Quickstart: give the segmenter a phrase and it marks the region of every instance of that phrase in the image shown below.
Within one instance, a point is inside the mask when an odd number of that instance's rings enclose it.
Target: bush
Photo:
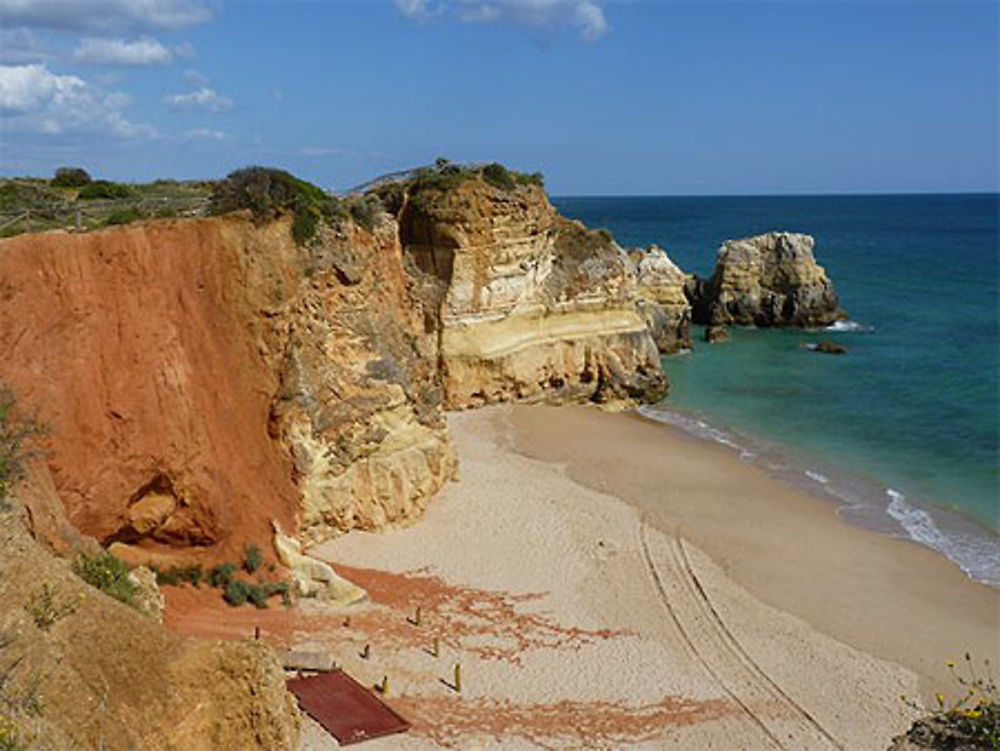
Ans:
[[[245,582],[237,579],[233,579],[226,585],[223,597],[228,604],[235,607],[241,606],[245,604],[249,595],[249,585]]]
[[[128,198],[132,195],[132,191],[128,186],[118,183],[102,180],[98,180],[89,183],[82,187],[78,194],[78,198],[87,200],[98,199],[121,199]]]
[[[87,171],[81,168],[75,167],[61,167],[56,170],[53,178],[50,184],[54,187],[65,187],[69,188],[85,186],[91,182],[91,177]]]
[[[212,587],[221,588],[227,587],[232,580],[238,568],[236,564],[230,563],[225,563],[214,566],[211,570],[209,576],[209,583]]]
[[[255,544],[250,544],[245,548],[243,567],[249,573],[254,573],[264,564],[264,557],[260,548]]]
[[[145,217],[144,213],[136,207],[127,207],[129,208],[119,209],[111,212],[105,220],[105,225],[109,226],[122,225],[136,221]]]
[[[128,567],[120,560],[105,551],[91,556],[84,554],[80,555],[72,565],[73,571],[82,579],[89,584],[116,599],[127,604],[132,604],[136,586],[130,578]]]
[[[225,180],[215,184],[211,201],[211,212],[217,214],[249,209],[257,221],[270,220],[286,212],[293,212],[293,236],[297,244],[306,244],[315,234],[321,219],[332,220],[342,215],[342,209],[337,200],[317,186],[295,177],[284,170],[256,166],[252,166],[231,172]]]
[[[509,171],[502,165],[498,163],[491,163],[483,168],[481,173],[484,180],[488,183],[507,192],[514,190],[516,186],[515,180]]]
[[[374,230],[375,222],[377,218],[383,211],[383,205],[378,195],[371,194],[355,200],[350,203],[348,209],[352,218],[357,225],[371,234]]]
[[[37,453],[31,448],[32,444],[47,433],[47,429],[33,417],[18,416],[14,415],[16,400],[12,391],[0,381],[0,504],[2,504],[14,483],[23,477],[25,462]]]
[[[962,673],[956,671],[956,662],[948,662],[947,666],[959,690],[956,698],[948,703],[943,693],[936,694],[937,707],[931,710],[902,696],[910,708],[929,713],[928,717],[918,721],[907,735],[915,735],[931,741],[929,748],[973,748],[1000,751],[1000,691],[994,678],[989,659],[985,659],[981,670],[976,670],[970,654],[966,653]]]
[[[151,567],[156,576],[157,585],[176,586],[185,582],[189,583],[196,587],[200,586],[205,574],[200,564],[188,565],[190,566],[181,567],[173,566],[162,570],[157,567]]]

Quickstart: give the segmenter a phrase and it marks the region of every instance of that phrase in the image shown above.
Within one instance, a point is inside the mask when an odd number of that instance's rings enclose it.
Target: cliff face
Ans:
[[[48,466],[74,527],[106,544],[117,543],[116,553],[133,563],[178,551],[211,559],[238,559],[248,539],[267,547],[273,521],[317,536],[354,527],[376,527],[418,514],[426,500],[454,473],[454,459],[445,434],[432,360],[422,356],[411,330],[423,328],[417,305],[409,300],[393,226],[370,235],[348,224],[311,250],[295,247],[285,221],[258,227],[240,216],[205,220],[149,223],[96,233],[23,236],[0,244],[0,277],[3,281],[0,347],[6,354],[0,376],[52,426]]]
[[[446,435],[436,357],[424,328],[424,315],[419,301],[410,291],[395,223],[384,216],[371,234],[348,222],[324,230],[318,242],[309,247],[305,280],[276,321],[280,384],[272,409],[272,429],[290,448],[301,494],[300,532],[310,539],[320,539],[335,531],[357,528],[373,529],[419,516],[431,496],[455,474],[456,461]]]
[[[27,235],[0,242],[0,377],[52,427],[47,466],[72,525],[131,563],[167,564],[178,555],[205,563],[238,559],[248,540],[268,549],[273,522],[312,541],[352,528],[374,529],[415,518],[456,469],[442,410],[514,398],[599,401],[656,399],[667,388],[655,344],[639,311],[635,273],[611,238],[558,216],[539,187],[525,185],[506,192],[474,178],[453,189],[407,195],[396,218],[382,212],[367,230],[347,218],[323,224],[318,236],[304,246],[294,244],[287,220],[258,224],[239,214],[200,220],[147,222],[93,233]],[[62,531],[52,530],[51,543],[65,547]]]
[[[22,404],[37,408],[41,419],[51,424],[48,466],[72,524],[106,544],[116,541],[159,549],[216,550],[234,554],[247,539],[264,539],[273,516],[292,526],[298,501],[288,454],[268,436],[267,414],[279,381],[261,356],[267,299],[274,286],[292,283],[281,259],[294,257],[295,249],[282,225],[256,229],[243,220],[150,223],[93,233],[26,235],[0,243],[0,352],[0,379],[12,385]]]
[[[691,283],[692,277],[674,264],[665,251],[654,245],[645,250],[635,248],[629,252],[628,258],[633,267],[638,288],[639,308],[661,353],[668,354],[691,348],[690,329],[692,314],[691,306],[685,291],[687,285]]]
[[[655,345],[637,308],[635,287],[626,259],[608,234],[593,231],[558,215],[539,186],[523,186],[507,191],[473,178],[448,191],[428,189],[409,195],[400,212],[401,240],[421,287],[430,325],[435,327],[446,406],[462,408],[511,399],[589,400],[653,400],[665,393],[666,385]]]
[[[823,268],[817,264],[813,255],[814,239],[807,235],[783,232],[773,232],[745,239],[728,241],[719,249],[714,274],[707,282],[699,282],[691,287],[695,321],[714,327],[729,325],[784,326],[816,327],[828,325],[844,317],[832,284]]]

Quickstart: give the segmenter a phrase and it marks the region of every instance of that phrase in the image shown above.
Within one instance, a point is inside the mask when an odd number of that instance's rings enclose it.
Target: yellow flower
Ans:
[[[939,706],[943,706],[944,702],[944,697],[943,693],[940,693],[940,692],[935,694],[936,699]]]

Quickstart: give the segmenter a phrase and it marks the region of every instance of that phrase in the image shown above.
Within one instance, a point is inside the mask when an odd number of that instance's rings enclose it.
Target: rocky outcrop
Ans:
[[[166,751],[212,751],[219,749],[290,751],[298,747],[299,717],[293,696],[285,688],[285,675],[275,655],[261,641],[221,642],[186,639],[170,633],[152,619],[90,587],[28,535],[19,503],[0,511],[0,645],[0,733],[6,741],[24,740],[24,747],[44,749],[127,749]]]
[[[726,241],[718,251],[715,271],[709,280],[698,280],[688,285],[695,322],[714,327],[732,325],[820,327],[845,318],[832,284],[823,268],[818,266],[813,255],[814,239],[807,235],[784,232],[773,232],[745,239]]]
[[[690,331],[691,317],[691,306],[685,291],[692,278],[674,264],[665,251],[654,245],[646,249],[631,249],[627,255],[636,276],[639,309],[660,352],[667,355],[691,347]]]
[[[241,215],[201,220],[152,222],[87,234],[46,233],[0,242],[0,348],[5,354],[0,377],[51,426],[47,467],[73,527],[107,545],[130,564],[166,564],[177,555],[207,563],[238,559],[249,540],[270,551],[271,519],[313,538],[354,527],[374,528],[417,516],[430,496],[452,476],[456,464],[445,433],[434,353],[422,351],[423,319],[418,302],[410,296],[393,222],[369,233],[346,221],[306,249],[293,243],[286,220],[257,226]],[[52,528],[47,537],[67,536]]]
[[[666,391],[666,380],[660,368],[656,346],[636,305],[635,284],[626,258],[608,233],[588,230],[581,224],[559,216],[539,186],[523,185],[504,190],[475,177],[447,190],[411,188],[399,210],[401,239],[423,299],[428,322],[436,337],[446,407],[463,408],[512,399],[565,401],[589,399],[596,402],[656,400]]]
[[[844,354],[848,351],[845,346],[831,340],[822,340],[813,347],[813,351],[818,353],[839,355],[840,354]]]
[[[421,301],[412,293],[395,222],[384,215],[370,232],[350,222],[324,228],[320,237],[306,249],[306,276],[272,320],[274,367],[281,381],[271,406],[271,432],[282,440],[292,455],[300,496],[298,533],[313,542],[351,528],[375,529],[419,517],[430,498],[455,475],[456,460],[447,437],[442,410],[443,398],[433,337],[427,337]]]

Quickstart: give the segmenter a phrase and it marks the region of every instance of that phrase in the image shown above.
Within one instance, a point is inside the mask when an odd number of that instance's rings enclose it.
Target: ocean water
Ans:
[[[694,331],[695,351],[663,358],[672,389],[664,403],[644,410],[647,415],[733,447],[744,460],[761,463],[777,475],[836,501],[841,518],[888,534],[908,537],[943,552],[974,578],[1000,587],[1000,481],[997,470],[1000,439],[1000,346],[998,287],[1000,198],[996,195],[902,195],[898,196],[554,198],[560,211],[593,227],[608,227],[623,246],[658,244],[684,269],[708,277],[722,241],[777,229],[813,234],[817,261],[828,270],[851,321],[828,331],[734,329],[730,342],[709,346]],[[812,353],[807,346],[825,337],[848,346],[848,355],[835,356]]]

